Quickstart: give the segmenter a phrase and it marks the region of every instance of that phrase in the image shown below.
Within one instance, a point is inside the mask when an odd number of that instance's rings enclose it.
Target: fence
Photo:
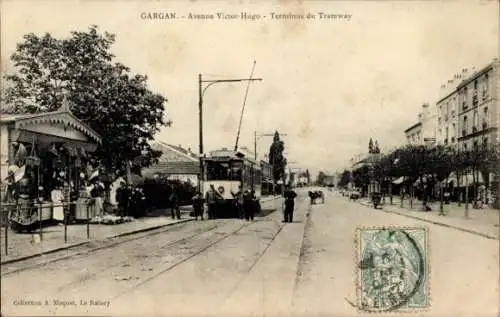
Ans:
[[[91,210],[95,204],[95,199],[90,199],[85,202],[80,202],[76,201],[72,202],[53,203],[47,204],[35,204],[25,207],[18,203],[3,203],[0,205],[1,223],[4,230],[4,245],[5,255],[8,255],[9,235],[9,229],[11,228],[12,224],[10,220],[13,211],[15,210],[17,216],[21,215],[23,216],[28,214],[30,219],[34,219],[35,214],[38,220],[24,227],[29,230],[33,230],[37,227],[40,241],[43,241],[43,234],[44,222],[50,221],[54,221],[53,214],[54,208],[62,207],[64,217],[63,221],[64,227],[64,242],[68,244],[68,233],[67,228],[69,224],[70,220],[77,219],[76,215],[79,214],[80,216],[77,220],[86,220],[86,230],[87,240],[90,240],[90,221],[93,217],[93,214],[91,217]],[[48,217],[44,214],[43,210],[50,208],[50,216]],[[86,214],[84,219],[81,219],[81,208]],[[73,205],[75,208],[74,216],[72,210]],[[16,225],[21,228],[23,226]]]

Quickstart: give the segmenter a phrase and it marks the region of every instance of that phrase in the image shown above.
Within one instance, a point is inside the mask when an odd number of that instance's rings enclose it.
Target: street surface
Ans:
[[[498,316],[499,292],[498,241],[470,233],[380,211],[348,200],[324,189],[326,196],[325,204],[309,205],[307,190],[298,190],[294,223],[282,223],[281,200],[269,201],[263,208],[279,210],[250,222],[237,219],[225,219],[206,221],[195,221],[174,225],[169,228],[120,243],[37,267],[19,262],[2,266],[2,312],[3,316],[22,315],[209,316],[361,316],[356,307],[356,254],[354,236],[357,227],[390,226],[428,227],[430,248],[428,255],[431,306],[417,315],[426,316]]]

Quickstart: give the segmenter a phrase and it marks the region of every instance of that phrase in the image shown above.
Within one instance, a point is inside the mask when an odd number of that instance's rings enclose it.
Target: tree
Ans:
[[[378,141],[375,141],[375,145],[374,146],[373,151],[372,153],[376,154],[380,154],[380,150],[379,148]]]
[[[71,37],[57,40],[48,33],[40,37],[32,33],[25,35],[23,42],[19,43],[11,58],[18,73],[5,76],[8,82],[5,99],[8,106],[2,110],[17,113],[35,113],[55,110],[60,107],[65,95],[71,104],[70,108],[73,113],[102,136],[102,145],[95,154],[104,166],[113,170],[124,167],[125,163],[140,157],[144,166],[150,165],[161,155],[160,151],[153,150],[148,143],[162,126],[171,124],[164,117],[164,104],[168,101],[164,96],[151,92],[147,86],[147,76],[130,74],[130,69],[123,65],[115,62],[110,50],[115,41],[115,35],[106,32],[100,34],[97,26],[91,26],[87,32],[71,32]]]
[[[269,154],[269,163],[271,164],[273,172],[273,178],[275,182],[284,179],[286,165],[287,163],[286,159],[283,155],[284,149],[284,142],[280,140],[280,137],[278,131],[275,131],[273,142],[270,147]]]
[[[430,170],[429,166],[433,164],[429,158],[429,151],[428,147],[421,145],[407,145],[397,150],[398,167],[402,175],[410,181],[410,191],[413,192],[413,185],[418,179],[420,188],[421,188],[424,208],[426,207],[427,199],[427,192],[429,188],[426,173]],[[410,204],[412,204],[412,194],[410,194]]]
[[[320,171],[317,176],[316,180],[316,184],[319,185],[323,185],[327,176],[323,171]]]
[[[308,169],[306,169],[305,176],[307,180],[307,184],[310,184],[311,182],[310,173]]]
[[[368,148],[369,146],[369,152],[367,153],[371,154],[375,152],[373,152],[374,150],[374,146],[372,138],[369,139],[369,144]]]
[[[359,188],[363,191],[362,192],[363,197],[366,193],[368,185],[370,181],[370,167],[366,165],[365,165],[353,170],[352,176],[355,187]]]
[[[493,147],[485,147],[479,148],[479,146],[475,146],[473,149],[463,152],[464,156],[463,158],[465,162],[466,170],[472,172],[473,194],[473,202],[475,206],[477,203],[477,197],[480,172],[483,177],[483,181],[486,186],[489,180],[489,174],[494,171],[494,169],[498,167],[498,154],[497,150]]]
[[[337,185],[340,189],[342,187],[347,187],[351,180],[351,175],[350,171],[346,170],[344,170],[337,184]]]

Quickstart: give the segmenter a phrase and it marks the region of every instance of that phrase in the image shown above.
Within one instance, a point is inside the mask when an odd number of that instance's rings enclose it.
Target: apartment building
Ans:
[[[456,87],[458,106],[458,139],[459,147],[465,150],[474,148],[480,146],[488,146],[492,144],[498,144],[499,108],[498,104],[499,100],[499,71],[500,63],[498,59],[494,59],[491,63],[467,77]]]
[[[448,80],[447,84],[441,85],[440,97],[436,104],[437,111],[436,130],[436,143],[440,145],[447,145],[456,146],[458,143],[459,130],[458,119],[459,107],[457,87],[458,82],[467,76],[467,69],[463,69],[461,73],[455,74],[453,79]]]

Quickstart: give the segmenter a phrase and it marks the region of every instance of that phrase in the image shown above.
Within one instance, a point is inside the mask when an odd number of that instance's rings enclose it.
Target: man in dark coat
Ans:
[[[217,212],[217,208],[216,208],[218,201],[221,197],[220,193],[215,190],[214,185],[210,185],[210,189],[206,192],[205,200],[206,200],[208,208],[208,219],[215,219]]]
[[[285,217],[284,222],[293,222],[294,202],[294,200],[297,196],[297,194],[292,190],[290,186],[287,186],[287,187],[284,193],[285,202],[284,219]]]
[[[252,195],[250,191],[248,190],[246,190],[243,195],[243,207],[245,219],[248,221],[252,218],[253,220],[253,215],[252,217],[253,211],[253,206]]]
[[[124,216],[127,214],[125,214],[127,209],[128,195],[125,182],[122,181],[116,191],[116,200],[118,204],[119,217],[120,216]]]
[[[203,215],[204,209],[204,202],[203,195],[200,193],[202,192],[197,192],[197,193],[193,198],[193,204],[194,214],[195,220],[197,220],[199,216],[202,221],[204,219]]]
[[[244,193],[243,193],[241,185],[240,185],[238,189],[238,192],[236,193],[231,192],[232,195],[234,199],[235,207],[237,210],[238,217],[242,220],[245,214],[244,203]]]
[[[179,203],[179,198],[177,192],[177,190],[175,186],[171,186],[171,191],[169,199],[170,203],[171,213],[172,219],[178,218],[176,219],[181,220]]]
[[[249,216],[250,220],[254,221],[255,214],[259,212],[259,203],[258,201],[254,190],[252,190],[250,194],[251,194],[251,201],[249,213],[250,213]]]

